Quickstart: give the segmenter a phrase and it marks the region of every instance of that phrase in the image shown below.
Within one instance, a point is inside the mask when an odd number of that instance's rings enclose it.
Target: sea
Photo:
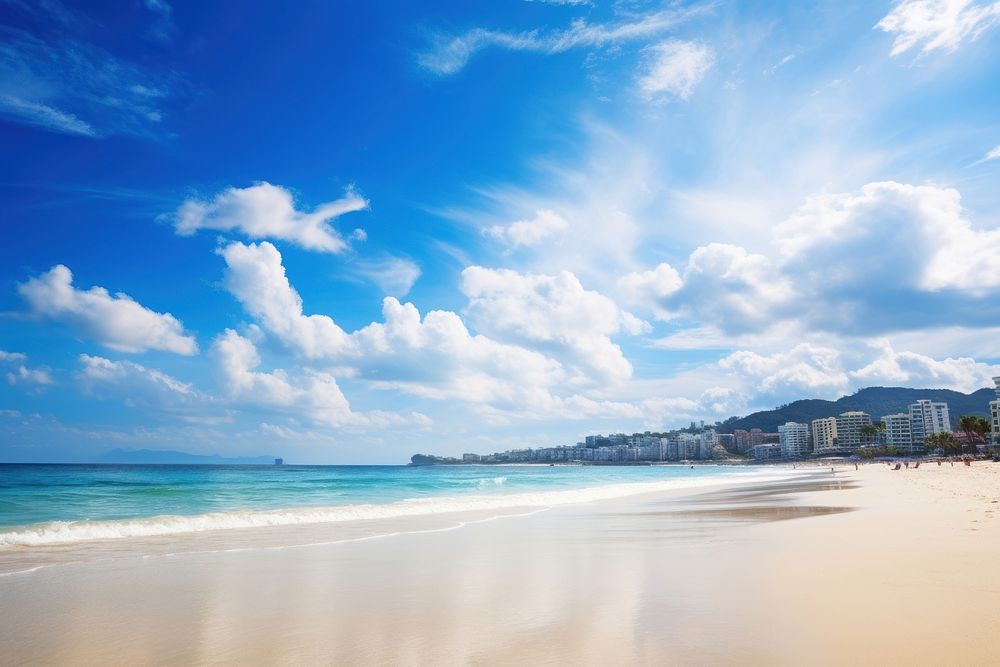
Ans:
[[[332,524],[370,519],[410,517],[462,511],[551,506],[600,500],[659,490],[700,487],[741,480],[750,481],[784,473],[765,467],[695,465],[615,466],[461,465],[423,466],[175,465],[58,465],[0,464],[0,551],[54,545],[262,527]]]

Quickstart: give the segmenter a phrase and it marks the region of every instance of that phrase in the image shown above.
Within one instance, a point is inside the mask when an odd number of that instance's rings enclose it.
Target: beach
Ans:
[[[5,663],[92,664],[304,664],[844,664],[984,664],[1000,662],[1000,644],[990,634],[1000,620],[1000,588],[993,570],[1000,555],[999,465],[977,461],[972,467],[927,464],[894,472],[883,465],[789,470],[787,477],[645,493],[555,506],[388,518],[375,529],[357,524],[353,534],[321,544],[290,546],[288,536],[318,529],[310,525],[224,531],[185,540],[153,538],[141,557],[107,544],[101,558],[52,560],[61,547],[50,547],[47,567],[28,572],[31,556],[23,556],[22,571],[0,577],[0,639]]]

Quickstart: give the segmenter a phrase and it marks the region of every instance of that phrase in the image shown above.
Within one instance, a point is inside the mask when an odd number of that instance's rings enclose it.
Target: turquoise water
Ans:
[[[0,464],[0,545],[33,544],[110,537],[127,537],[213,529],[337,521],[496,507],[584,501],[590,499],[660,488],[664,485],[688,486],[763,472],[750,467],[670,466],[601,467],[595,466],[291,466],[115,465],[16,465]]]

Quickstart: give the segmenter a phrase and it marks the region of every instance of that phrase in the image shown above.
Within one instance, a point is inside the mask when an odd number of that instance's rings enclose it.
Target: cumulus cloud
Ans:
[[[228,266],[224,283],[263,329],[303,357],[348,371],[369,384],[432,399],[454,399],[471,403],[493,418],[515,414],[529,417],[560,414],[577,418],[636,411],[630,405],[588,398],[571,388],[591,384],[599,377],[622,378],[631,374],[631,367],[607,336],[617,330],[639,331],[644,325],[601,295],[583,290],[573,276],[532,278],[521,288],[538,291],[522,320],[497,329],[498,334],[533,342],[562,355],[566,363],[529,347],[470,332],[460,316],[451,311],[431,311],[422,316],[415,306],[387,296],[383,302],[382,319],[348,334],[327,315],[304,315],[302,301],[286,277],[280,253],[267,242],[255,244],[232,243],[220,251]],[[488,311],[498,312],[509,305],[486,269],[471,272],[462,282],[477,302],[471,309],[486,318]],[[540,319],[547,308],[550,315],[567,319],[545,331]],[[570,333],[569,320],[596,328],[597,333]],[[582,360],[584,353],[595,353],[596,359]],[[551,287],[553,294],[543,295]]]
[[[661,315],[687,315],[732,335],[765,331],[777,325],[838,333],[874,333],[953,323],[957,316],[967,325],[984,326],[994,321],[998,311],[987,299],[1000,285],[1000,229],[977,230],[963,213],[959,192],[950,188],[884,182],[868,184],[856,192],[813,196],[774,231],[774,256],[751,253],[736,245],[712,244],[695,249],[681,273],[682,285],[675,289],[669,278],[662,290],[645,290],[646,308]],[[637,273],[623,278],[623,285],[648,285]],[[669,277],[669,268],[657,267]]]
[[[172,411],[188,408],[207,408],[211,400],[191,386],[161,371],[129,361],[115,361],[95,355],[82,354],[77,358],[81,368],[76,374],[76,378],[82,388],[87,392],[103,398],[117,398],[123,400],[126,405],[150,407],[159,410]]]
[[[666,298],[678,291],[683,285],[683,281],[676,269],[666,263],[662,263],[650,270],[630,273],[618,279],[618,287],[629,304],[649,307],[656,317],[660,319],[666,319],[671,315],[660,306]]]
[[[714,52],[709,46],[700,43],[674,40],[668,40],[647,48],[643,51],[646,61],[642,74],[638,78],[639,89],[643,96],[651,100],[670,96],[685,100],[691,96],[695,87],[704,77],[713,64],[715,57]]]
[[[883,338],[866,345],[836,346],[802,343],[788,349],[765,353],[743,350],[733,352],[717,362],[716,367],[730,383],[734,383],[732,396],[742,400],[743,404],[768,405],[803,398],[818,398],[834,399],[866,386],[902,386],[924,388],[950,389],[967,393],[992,385],[991,378],[1000,374],[1000,366],[983,363],[967,357],[941,359],[910,351],[896,351],[890,342]],[[712,369],[706,367],[698,372],[711,375]]]
[[[337,253],[347,250],[347,242],[330,222],[347,213],[367,209],[368,201],[349,189],[341,199],[319,205],[311,213],[298,210],[291,192],[279,186],[262,182],[246,188],[228,188],[209,201],[189,199],[179,207],[174,217],[175,230],[180,235],[189,236],[201,229],[225,231],[237,231],[252,239],[277,239],[287,241],[309,250]]]
[[[951,188],[905,185],[893,181],[867,184],[859,192],[812,197],[788,220],[776,228],[776,239],[784,267],[800,276],[805,275],[813,286],[825,285],[827,289],[867,291],[901,289],[927,292],[954,290],[982,296],[1000,286],[1000,229],[976,230],[964,215],[959,192]]]
[[[46,370],[42,369],[30,369],[21,364],[15,371],[8,372],[7,377],[8,383],[12,385],[19,384],[48,385],[53,383],[50,373]]]
[[[789,350],[766,355],[750,351],[737,351],[725,357],[718,362],[719,367],[734,374],[744,382],[753,383],[753,393],[808,396],[838,397],[847,392],[850,385],[849,377],[843,369],[839,352],[832,348],[803,343]]]
[[[461,288],[469,300],[467,311],[479,331],[499,340],[535,347],[561,359],[581,372],[582,376],[598,382],[618,382],[628,379],[632,373],[631,365],[610,337],[621,331],[636,334],[646,331],[646,326],[631,314],[622,310],[609,298],[597,292],[586,290],[572,273],[564,271],[554,276],[520,273],[510,270],[497,270],[474,266],[463,270]]]
[[[626,21],[614,23],[590,23],[582,19],[575,20],[567,29],[548,31],[535,30],[517,33],[475,28],[456,36],[442,34],[434,35],[431,49],[419,55],[418,61],[421,66],[440,76],[451,75],[461,70],[476,53],[489,47],[546,54],[556,54],[579,48],[599,48],[642,39],[661,33],[693,17],[709,11],[710,6],[694,6],[688,8],[655,12]]]
[[[409,424],[428,425],[429,419],[420,413],[398,414],[385,412],[357,413],[352,411],[334,376],[311,369],[305,369],[295,377],[281,369],[268,372],[257,370],[262,361],[253,342],[229,328],[213,341],[211,353],[216,362],[220,378],[228,398],[241,404],[248,404],[260,408],[274,409],[332,427],[349,426],[384,426]]]
[[[548,209],[541,209],[535,212],[535,218],[513,222],[509,225],[495,225],[484,230],[485,234],[497,240],[516,248],[520,246],[532,247],[538,245],[547,239],[565,233],[569,228],[569,223],[555,212]]]
[[[967,393],[993,385],[992,378],[1000,374],[1000,366],[986,364],[969,357],[938,359],[912,352],[896,352],[888,340],[882,339],[872,345],[879,355],[870,363],[850,374],[857,382],[868,385],[898,385],[929,388],[948,388]]]
[[[973,0],[903,0],[896,5],[889,14],[879,21],[875,28],[895,35],[891,55],[898,56],[918,46],[923,54],[939,49],[948,52],[956,50],[962,43],[975,40],[984,32],[1000,23],[1000,2],[977,2]]]
[[[268,242],[245,244],[233,242],[218,251],[227,263],[224,285],[243,306],[248,313],[282,341],[308,358],[329,357],[344,353],[350,345],[350,337],[327,315],[304,315],[301,297],[289,282],[278,250]]]
[[[41,386],[45,386],[53,384],[53,380],[48,369],[33,369],[26,366],[27,356],[22,353],[14,353],[0,350],[0,364],[12,364],[17,365],[15,369],[7,373],[7,381],[9,385],[23,384]]]
[[[185,334],[183,325],[169,313],[159,313],[143,306],[124,293],[118,293],[113,296],[104,288],[95,286],[88,290],[76,289],[72,283],[73,275],[65,265],[56,265],[51,270],[18,286],[18,291],[28,304],[33,314],[65,324],[79,335],[92,339],[109,348],[124,352],[143,352],[149,350],[161,350],[184,355],[196,354],[198,348],[194,337]]]

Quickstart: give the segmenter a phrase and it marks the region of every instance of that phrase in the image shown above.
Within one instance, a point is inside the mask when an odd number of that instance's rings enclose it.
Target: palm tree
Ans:
[[[965,415],[959,418],[959,427],[966,436],[967,441],[971,447],[982,438],[985,442],[985,434],[991,430],[990,422],[983,417],[971,415]]]

